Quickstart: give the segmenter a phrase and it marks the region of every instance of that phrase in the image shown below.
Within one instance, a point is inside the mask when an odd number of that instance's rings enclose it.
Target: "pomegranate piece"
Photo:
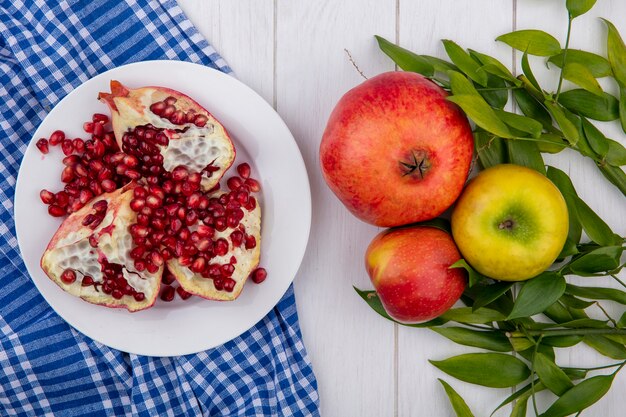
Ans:
[[[91,303],[112,307],[125,308],[132,312],[144,309],[153,305],[159,293],[163,266],[141,271],[133,266],[133,261],[130,255],[132,239],[129,235],[129,226],[135,222],[137,214],[129,208],[133,193],[134,184],[130,184],[109,194],[103,194],[92,204],[88,204],[68,216],[53,237],[43,255],[41,262],[42,268],[49,278],[67,292]],[[62,216],[66,214],[66,209],[57,205],[60,198],[70,199],[66,192],[60,192],[55,195],[56,203],[49,206],[49,214]]]
[[[48,154],[49,152],[49,144],[47,139],[43,138],[40,138],[36,143],[36,145],[39,150],[42,154]]]
[[[254,283],[259,284],[263,282],[267,277],[267,273],[265,269],[263,268],[256,268],[251,275],[251,278]]]
[[[235,149],[225,129],[209,112],[189,97],[177,91],[162,87],[145,87],[134,89],[129,88],[116,81],[111,81],[111,93],[99,93],[99,99],[108,105],[111,111],[111,120],[116,141],[119,147],[126,153],[144,161],[142,175],[147,176],[149,172],[158,175],[164,172],[174,173],[177,167],[183,166],[190,174],[200,174],[202,190],[208,190],[214,187],[235,159]]]
[[[50,145],[55,146],[61,144],[61,143],[65,138],[65,133],[62,131],[58,130],[53,132],[49,139],[49,141]]]
[[[247,163],[243,163],[237,166],[237,171],[240,177],[244,179],[248,179],[250,177],[251,171],[250,165]]]

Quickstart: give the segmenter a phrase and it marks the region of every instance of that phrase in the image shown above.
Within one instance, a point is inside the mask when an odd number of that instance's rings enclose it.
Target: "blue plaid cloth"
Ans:
[[[173,0],[87,0],[83,1],[33,0],[0,0],[0,234],[0,416],[319,416],[317,384],[301,338],[292,288],[271,312],[248,332],[218,348],[189,356],[166,358],[153,358],[120,352],[92,340],[74,330],[59,317],[42,298],[27,275],[17,247],[12,210],[15,182],[20,160],[36,127],[56,103],[74,88],[100,72],[130,62],[155,59],[187,60],[229,72],[228,66],[192,25]]]

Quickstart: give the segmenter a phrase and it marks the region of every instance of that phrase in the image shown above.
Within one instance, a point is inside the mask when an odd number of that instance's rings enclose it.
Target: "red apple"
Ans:
[[[473,151],[473,138],[467,118],[456,105],[446,100],[447,93],[429,80],[416,73],[402,72],[388,72],[367,80],[344,95],[339,101],[331,115],[322,139],[320,149],[320,162],[323,175],[330,188],[350,211],[363,221],[380,226],[398,226],[434,218],[444,212],[458,197],[467,178]]]
[[[467,281],[466,271],[461,268],[448,268],[462,257],[449,233],[432,227],[413,226],[396,229],[389,229],[378,234],[369,245],[365,257],[367,271],[386,312],[397,321],[405,323],[417,323],[432,319],[444,313],[457,301],[465,289]]]

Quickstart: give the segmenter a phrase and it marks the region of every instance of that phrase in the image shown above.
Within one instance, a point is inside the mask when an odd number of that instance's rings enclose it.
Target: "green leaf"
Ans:
[[[626,306],[626,293],[617,289],[598,287],[588,287],[576,286],[572,284],[567,284],[566,291],[569,294],[583,298],[599,300],[609,300],[617,302]]]
[[[583,228],[589,237],[591,239],[600,245],[609,246],[621,243],[621,239],[613,233],[609,226],[578,196],[573,196],[576,207],[576,212]]]
[[[522,113],[529,117],[538,121],[542,124],[545,129],[549,129],[553,126],[552,118],[544,106],[525,90],[513,90],[513,95]]]
[[[573,63],[579,64],[585,66],[595,78],[600,78],[608,76],[612,74],[610,63],[603,57],[599,55],[585,51],[572,49],[568,49],[566,59],[568,64]],[[552,63],[558,67],[563,69],[563,60],[565,53],[563,52],[549,58],[548,62]]]
[[[566,7],[569,13],[570,18],[573,19],[587,12],[593,7],[597,0],[566,0]]]
[[[541,123],[531,118],[520,115],[513,113],[508,112],[503,110],[495,109],[496,114],[503,122],[509,126],[521,131],[528,133],[535,138],[539,138],[541,134],[543,127]]]
[[[420,57],[433,66],[436,72],[444,73],[444,74],[451,70],[454,71],[459,71],[458,67],[451,63],[442,59],[435,57],[427,55],[419,55]]]
[[[448,321],[455,321],[460,323],[481,324],[490,323],[496,321],[501,321],[505,319],[505,317],[501,312],[486,308],[480,308],[474,311],[473,312],[471,307],[452,308],[439,317]]]
[[[626,359],[626,347],[622,344],[601,335],[588,335],[584,337],[584,342],[589,346],[603,355],[614,359],[621,360]]]
[[[439,361],[430,360],[429,362],[447,374],[463,381],[479,385],[495,388],[505,388],[514,386],[526,380],[530,375],[530,371],[526,365],[520,360],[510,355],[499,353],[470,353],[449,358],[445,360]]]
[[[568,62],[563,70],[563,78],[570,81],[588,91],[591,93],[602,97],[603,93],[601,86],[591,72],[583,65],[576,63]]]
[[[574,113],[599,121],[611,121],[619,118],[618,100],[613,96],[605,92],[600,96],[591,93],[583,89],[574,89],[560,93],[558,100],[559,103]]]
[[[514,351],[519,352],[525,351],[532,347],[534,347],[535,343],[531,340],[526,337],[511,337],[509,340],[510,342],[513,347]]]
[[[583,381],[569,390],[554,402],[544,414],[539,417],[564,417],[584,409],[592,405],[605,395],[609,391],[613,379],[613,375],[602,375],[595,376]]]
[[[465,51],[453,41],[444,39],[442,42],[447,53],[453,63],[464,73],[471,79],[476,82],[485,87],[487,86],[487,75],[483,72],[478,71],[480,65]]]
[[[439,382],[442,384],[451,404],[452,405],[457,417],[474,417],[474,415],[467,404],[461,396],[446,382],[438,377]]]
[[[622,130],[626,133],[626,87],[622,86],[619,90],[619,121],[622,126]]]
[[[508,161],[508,152],[506,143],[501,138],[497,137],[490,133],[482,131],[479,131],[474,133],[475,146],[477,155],[481,165],[485,169],[492,166],[509,162]]]
[[[563,305],[577,309],[585,309],[595,304],[595,302],[585,301],[575,297],[569,294],[564,294],[559,300]]]
[[[518,400],[515,404],[510,415],[510,417],[526,417],[527,412],[527,408],[528,398],[527,398],[523,400]]]
[[[486,280],[487,278],[473,269],[464,259],[460,259],[448,268],[461,268],[465,269],[468,273],[469,279],[469,287],[471,287],[477,283]]]
[[[427,322],[416,324],[407,324],[398,322],[389,316],[384,308],[380,299],[375,291],[361,290],[353,286],[354,289],[361,298],[376,312],[381,316],[389,320],[402,325],[409,327],[418,327],[416,328],[434,326],[443,324],[446,322],[440,318],[436,318]]]
[[[583,340],[583,336],[575,335],[569,336],[550,336],[542,338],[542,343],[550,346],[562,348],[569,347],[573,346],[579,343]]]
[[[514,284],[514,282],[496,282],[496,283],[482,287],[480,291],[474,301],[472,308],[474,311],[491,303],[506,293]]]
[[[434,66],[422,57],[408,50],[394,44],[382,37],[376,35],[375,37],[378,43],[380,49],[396,63],[398,67],[406,71],[415,72],[423,75],[427,77],[434,75]]]
[[[459,72],[455,71],[448,71],[447,73],[450,79],[450,83],[453,95],[463,95],[461,94],[469,95],[473,95],[477,96],[480,95],[470,80],[467,79],[464,75]]]
[[[529,383],[520,389],[515,390],[515,392],[508,397],[494,409],[490,416],[492,416],[500,409],[506,405],[516,400],[521,401],[525,401],[532,396],[533,388],[534,384],[534,393],[540,392],[546,389],[544,385],[537,379],[532,383],[533,384]]]
[[[542,133],[539,138],[541,140],[537,142],[538,149],[544,153],[557,153],[568,147],[567,143],[563,140],[561,136],[551,133]]]
[[[598,320],[586,318],[577,319],[562,323],[558,326],[569,328],[607,328],[607,321]]]
[[[626,165],[626,149],[623,145],[616,141],[607,138],[608,150],[605,159],[607,163],[615,167]]]
[[[584,132],[588,142],[592,149],[600,156],[604,158],[607,154],[609,150],[609,144],[608,140],[601,131],[597,129],[594,125],[585,118],[581,118]]]
[[[460,106],[467,115],[480,127],[502,138],[509,138],[512,136],[506,125],[498,117],[493,110],[481,96],[465,95],[456,95],[447,97],[448,100],[455,103]]]
[[[599,165],[599,168],[602,174],[621,191],[624,196],[626,196],[626,174],[621,168],[609,165]]]
[[[518,140],[511,140],[506,144],[508,145],[509,159],[513,164],[524,166],[535,170],[545,175],[546,171],[545,168],[545,164],[538,147],[537,143],[528,141]]]
[[[481,70],[489,73],[493,75],[497,76],[502,79],[510,82],[516,85],[520,84],[519,80],[516,79],[507,67],[498,60],[490,56],[471,49],[468,49],[469,53],[471,57],[479,61],[482,65]]]
[[[575,245],[580,241],[582,232],[582,226],[578,218],[578,215],[576,209],[576,200],[577,194],[570,179],[565,172],[551,166],[548,166],[547,171],[547,176],[559,189],[566,201],[569,219],[569,228],[567,240]]]
[[[562,108],[555,103],[551,101],[547,100],[544,104],[549,112],[555,120],[563,133],[564,136],[568,142],[572,145],[576,145],[580,138],[579,132],[576,126],[569,119],[564,112]],[[561,97],[564,95],[562,93]]]
[[[557,39],[543,31],[537,30],[519,30],[499,36],[495,40],[503,42],[516,49],[522,51],[527,51],[527,54],[541,56],[552,56],[557,54],[561,51],[561,47]]]
[[[530,82],[537,90],[541,91],[541,88],[534,75],[530,66],[528,59],[528,54],[525,50],[521,60],[521,62],[522,70],[524,74]]]
[[[568,269],[573,273],[582,276],[586,276],[614,270],[620,266],[620,258],[623,251],[623,248],[619,246],[608,246],[606,247],[601,247],[585,254],[577,258],[568,265]]]
[[[556,272],[547,271],[534,278],[525,282],[515,302],[513,309],[506,320],[522,317],[526,317],[543,312],[547,308],[558,300],[562,296],[565,291],[566,285],[564,278]]]
[[[489,89],[482,89],[478,90],[480,95],[493,107],[499,109],[503,109],[507,103],[509,94],[507,87],[507,83],[503,80],[491,74],[487,73],[487,85]]]
[[[534,358],[533,367],[538,376],[545,386],[556,395],[561,396],[568,390],[574,386],[569,377],[551,360],[541,353],[537,353]]]
[[[434,331],[458,344],[475,347],[500,352],[508,352],[512,350],[512,347],[507,337],[502,332],[496,331],[481,331],[469,329],[462,327],[437,327],[431,329]]]
[[[554,361],[555,357],[554,349],[550,346],[545,345],[541,344],[537,348],[537,352],[540,352],[545,355],[549,358]],[[533,346],[528,349],[521,351],[517,352],[520,356],[527,360],[527,361],[532,362],[533,358],[535,354],[535,345],[531,345]]]
[[[626,311],[625,311],[620,318],[617,323],[618,327],[622,328],[626,327]]]
[[[615,79],[621,87],[626,87],[626,46],[618,31],[612,23],[606,19],[602,19],[608,27],[607,46],[607,56],[610,63]]]

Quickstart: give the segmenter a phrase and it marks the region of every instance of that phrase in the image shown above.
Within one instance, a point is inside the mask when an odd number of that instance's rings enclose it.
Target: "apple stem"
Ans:
[[[585,328],[579,328],[577,329],[565,329],[543,330],[526,330],[523,332],[518,331],[506,333],[507,337],[544,336],[542,337],[553,336],[564,336],[577,335],[581,336],[590,335],[626,335],[626,329],[617,329],[613,328],[609,329]]]

